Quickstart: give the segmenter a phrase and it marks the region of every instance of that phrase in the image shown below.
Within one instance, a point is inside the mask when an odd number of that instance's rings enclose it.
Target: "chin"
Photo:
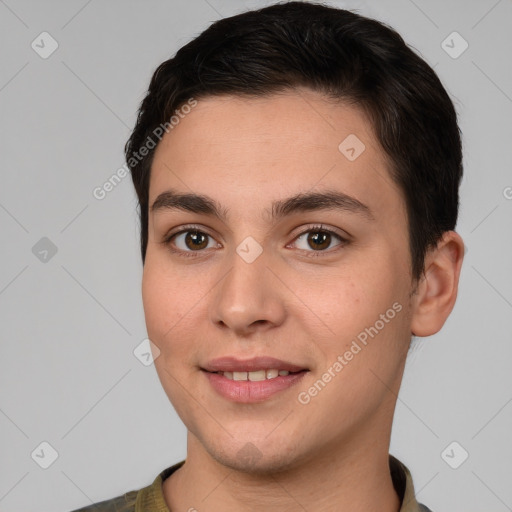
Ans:
[[[207,447],[207,450],[211,457],[219,463],[228,468],[239,472],[253,475],[268,476],[286,471],[291,469],[299,463],[299,459],[292,449],[284,443],[278,443],[276,447],[267,442],[254,442],[249,441],[226,448],[227,447]]]
[[[246,453],[236,453],[232,455],[224,454],[213,454],[214,458],[222,465],[232,470],[242,473],[261,476],[268,476],[275,473],[279,473],[291,465],[289,461],[284,461],[274,455],[270,458],[263,455],[257,449],[252,452],[245,447],[241,449]],[[247,443],[247,446],[252,445],[252,443]]]

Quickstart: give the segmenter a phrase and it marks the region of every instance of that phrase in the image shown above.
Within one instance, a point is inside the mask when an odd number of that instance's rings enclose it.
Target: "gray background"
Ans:
[[[146,337],[140,290],[141,274],[135,196],[128,176],[100,202],[91,193],[123,165],[123,146],[134,123],[136,110],[155,67],[216,19],[272,2],[250,0],[124,1],[0,1],[0,65],[1,151],[0,219],[2,242],[0,274],[0,511],[5,512],[66,511],[148,485],[161,470],[185,457],[185,430],[160,386],[154,367],[142,364],[132,352]],[[413,474],[418,499],[435,511],[512,511],[512,373],[510,368],[512,359],[512,173],[510,168],[512,133],[512,1],[504,0],[461,1],[388,0],[379,2],[331,1],[332,5],[353,9],[392,25],[434,67],[456,103],[465,144],[465,174],[461,191],[462,204],[458,229],[467,246],[456,308],[440,334],[417,341],[411,352],[398,401],[390,451],[406,463]],[[44,60],[30,45],[46,30],[60,45],[53,54]],[[456,30],[470,45],[457,59],[447,54],[441,43]],[[46,470],[39,466],[52,461],[48,442],[59,455]],[[461,462],[464,448],[470,455],[456,470],[449,466]],[[452,52],[462,48],[460,39],[451,40]],[[455,440],[458,444],[453,451],[443,452]],[[51,252],[46,236],[58,250]]]

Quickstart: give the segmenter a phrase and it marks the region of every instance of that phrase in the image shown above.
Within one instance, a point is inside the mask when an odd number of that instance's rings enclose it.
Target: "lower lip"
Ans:
[[[280,376],[262,381],[237,381],[228,379],[221,374],[203,371],[214,389],[223,397],[235,402],[246,403],[252,403],[264,401],[279,392],[287,389],[296,384],[303,378],[307,371],[305,370],[300,372],[284,376]]]

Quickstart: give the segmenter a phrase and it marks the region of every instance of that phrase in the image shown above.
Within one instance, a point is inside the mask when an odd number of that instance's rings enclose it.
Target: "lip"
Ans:
[[[244,360],[231,356],[212,359],[201,369],[212,387],[218,394],[231,401],[241,403],[253,403],[265,401],[274,395],[285,390],[298,383],[310,369],[269,356],[260,356]],[[294,373],[284,376],[280,376],[262,381],[239,381],[231,380],[216,372],[245,372],[263,370],[271,369],[284,370]]]
[[[285,390],[298,383],[308,372],[308,369],[284,376],[280,376],[262,381],[239,381],[231,380],[218,373],[203,371],[204,376],[205,375],[213,389],[221,396],[233,402],[244,403],[255,403],[264,401],[276,394]]]
[[[239,359],[232,356],[227,356],[214,359],[208,362],[202,369],[208,372],[228,371],[231,372],[243,372],[256,371],[266,369],[271,369],[286,370],[290,372],[298,372],[309,369],[303,366],[299,366],[295,364],[271,357],[265,356],[254,357],[250,359],[244,360]]]

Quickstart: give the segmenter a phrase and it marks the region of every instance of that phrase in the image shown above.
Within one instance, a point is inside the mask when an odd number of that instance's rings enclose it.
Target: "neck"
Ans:
[[[218,462],[207,453],[198,439],[189,432],[188,437],[188,454],[185,464],[163,483],[164,497],[171,511],[185,510],[207,512],[222,510],[226,512],[250,512],[256,510],[278,510],[285,512],[304,510],[311,512],[337,512],[341,511],[366,512],[377,510],[381,512],[399,512],[400,500],[394,489],[389,468],[388,442],[383,444],[381,439],[359,444],[356,439],[343,443],[347,448],[343,450],[332,446],[325,446],[323,453],[316,453],[287,469],[263,474],[245,473],[229,468]]]

